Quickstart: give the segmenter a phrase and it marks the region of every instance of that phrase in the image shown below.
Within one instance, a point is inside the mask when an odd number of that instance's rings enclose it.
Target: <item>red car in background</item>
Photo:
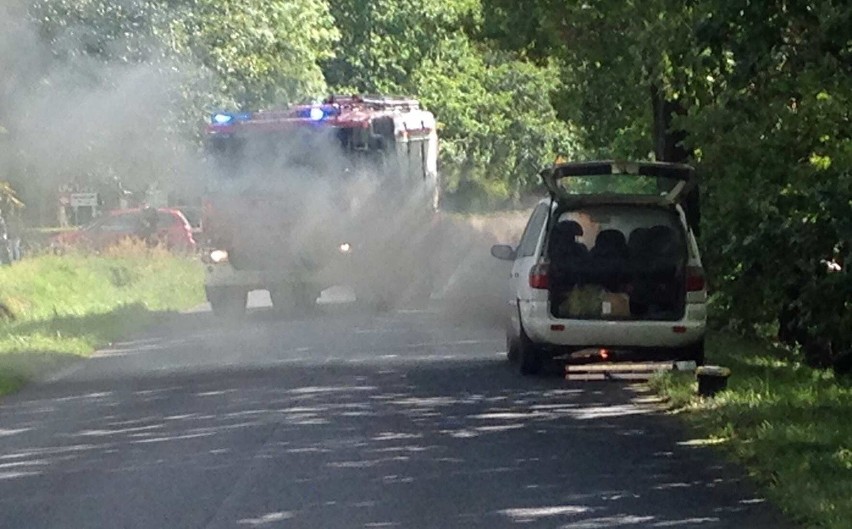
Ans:
[[[58,250],[65,248],[74,247],[100,250],[115,244],[124,239],[131,238],[142,239],[144,229],[144,213],[142,209],[111,210],[80,229],[56,235],[51,241],[51,247]],[[177,209],[161,208],[157,210],[157,240],[167,248],[171,250],[190,252],[194,251],[196,246],[191,227],[185,216]]]

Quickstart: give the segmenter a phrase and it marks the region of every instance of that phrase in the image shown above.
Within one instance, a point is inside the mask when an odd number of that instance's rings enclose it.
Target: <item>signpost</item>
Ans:
[[[80,208],[90,208],[89,215],[86,216],[86,222],[92,219],[96,216],[96,211],[98,204],[98,193],[70,193],[70,205],[73,209],[74,215],[74,221],[75,225],[80,225],[80,217],[79,212]]]

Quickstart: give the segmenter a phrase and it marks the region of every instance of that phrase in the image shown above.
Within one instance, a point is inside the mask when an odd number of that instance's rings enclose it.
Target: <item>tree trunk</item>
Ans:
[[[669,100],[656,84],[652,84],[650,89],[653,117],[652,131],[655,156],[656,160],[675,163],[689,163],[693,153],[683,145],[687,135],[684,129],[673,129],[672,122],[675,115],[683,116],[687,113],[685,108],[679,100]],[[700,235],[700,193],[697,186],[684,200],[683,205],[688,221],[696,235]]]
[[[680,101],[667,99],[656,85],[651,85],[651,92],[653,115],[653,127],[655,154],[657,160],[676,163],[688,163],[692,154],[683,144],[687,135],[686,131],[679,129],[672,129],[672,122],[674,115],[682,116],[686,115],[686,110]]]

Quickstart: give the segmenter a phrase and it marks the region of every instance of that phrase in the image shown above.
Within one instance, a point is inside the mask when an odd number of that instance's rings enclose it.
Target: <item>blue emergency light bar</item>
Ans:
[[[338,106],[328,104],[316,105],[306,106],[296,111],[297,118],[309,119],[312,121],[319,122],[331,117],[338,116],[340,113]]]
[[[241,121],[247,121],[251,119],[252,115],[251,113],[236,113],[223,111],[212,114],[211,119],[211,124],[225,126],[234,124]]]

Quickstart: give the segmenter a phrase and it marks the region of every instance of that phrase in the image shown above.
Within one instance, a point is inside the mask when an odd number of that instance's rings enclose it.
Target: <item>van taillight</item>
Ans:
[[[695,292],[704,290],[706,286],[704,271],[702,267],[694,266],[688,266],[686,272],[686,290],[689,292]]]
[[[540,263],[532,267],[529,274],[529,284],[532,289],[549,289],[548,264],[544,263]]]

